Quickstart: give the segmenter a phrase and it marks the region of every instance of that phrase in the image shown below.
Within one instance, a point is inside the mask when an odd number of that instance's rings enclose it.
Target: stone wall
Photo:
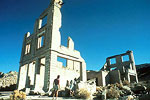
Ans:
[[[105,86],[109,84],[120,83],[125,80],[129,81],[130,82],[137,82],[138,84],[138,81],[136,69],[133,53],[133,51],[127,51],[127,52],[122,54],[116,55],[106,58],[106,62],[101,70],[97,72],[92,72],[92,71],[87,73],[87,78],[89,79],[96,78],[96,81],[98,81],[96,85],[101,86]],[[123,58],[126,56],[127,56],[127,59]],[[114,61],[114,62],[112,61],[113,59]]]
[[[79,51],[75,50],[74,49],[74,44],[73,40],[69,37],[68,38],[68,43],[67,47],[61,45],[61,35],[59,30],[61,27],[61,17],[62,17],[60,9],[62,5],[62,1],[60,0],[52,0],[50,5],[49,6],[40,16],[36,21],[35,23],[34,30],[34,34],[30,35],[29,31],[26,35],[25,35],[23,43],[22,52],[20,61],[20,65],[18,83],[18,89],[24,89],[24,88],[36,91],[37,92],[45,91],[45,92],[49,90],[53,87],[53,82],[57,75],[60,75],[60,83],[61,87],[65,87],[67,79],[68,80],[74,80],[74,78],[80,78],[81,81],[86,81],[86,64],[84,60],[81,56]],[[65,68],[62,63],[58,61],[58,56],[67,60]],[[47,21],[45,25],[43,27],[42,24],[42,20],[46,17],[47,17]]]

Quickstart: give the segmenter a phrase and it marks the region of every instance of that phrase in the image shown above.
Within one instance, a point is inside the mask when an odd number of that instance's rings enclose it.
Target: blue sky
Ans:
[[[82,56],[85,60],[87,64],[87,70],[99,70],[104,64],[107,57],[118,54],[126,52],[128,50],[133,50],[136,64],[150,63],[150,0],[64,0],[65,3],[61,9],[62,13],[62,28],[60,29],[62,38],[62,44],[67,46],[67,37],[71,36],[75,43],[75,49],[80,51]],[[35,20],[39,17],[43,10],[47,8],[51,0],[0,0],[0,36],[1,34],[0,43],[0,71],[7,72],[11,70],[18,71],[23,39],[24,35],[28,31],[32,33]]]

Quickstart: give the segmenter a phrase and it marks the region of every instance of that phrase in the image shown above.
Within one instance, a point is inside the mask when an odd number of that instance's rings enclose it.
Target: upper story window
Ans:
[[[129,55],[124,55],[123,57],[122,55],[123,62],[128,61],[129,61]]]
[[[64,67],[67,67],[67,59],[66,58],[58,57],[57,56],[57,61],[62,63],[63,68]]]
[[[25,54],[29,54],[30,52],[30,44],[26,44]]]
[[[44,43],[44,36],[42,35],[43,36],[39,36],[38,39],[38,43],[37,47],[38,49],[42,47],[43,47]]]
[[[111,58],[110,61],[111,64],[116,64],[116,58]]]
[[[39,22],[39,29],[46,25],[47,23],[47,14],[46,16],[40,19]]]

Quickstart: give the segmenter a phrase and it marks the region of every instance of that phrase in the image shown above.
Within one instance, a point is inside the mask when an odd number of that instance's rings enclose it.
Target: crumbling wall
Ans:
[[[50,90],[53,86],[53,82],[57,75],[60,75],[60,79],[61,81],[60,83],[62,87],[65,87],[67,79],[68,80],[72,80],[75,78],[80,78],[81,81],[86,81],[86,64],[84,60],[81,56],[79,51],[75,50],[74,49],[74,43],[73,41],[69,36],[68,41],[68,46],[66,47],[61,45],[61,35],[59,31],[61,27],[61,19],[62,15],[61,14],[60,9],[62,5],[63,4],[61,0],[52,0],[50,5],[49,6],[40,16],[36,21],[35,23],[34,30],[34,34],[27,33],[24,38],[21,57],[20,61],[20,65],[18,83],[18,89],[24,89],[24,88],[40,92],[46,91]],[[66,65],[68,65],[64,67],[62,63],[58,61],[58,57],[64,58],[67,60]],[[43,20],[46,19],[47,17],[47,20],[45,24]]]
[[[130,82],[130,75],[136,76],[135,77],[134,81],[137,82],[138,82],[137,76],[135,63],[133,53],[133,51],[127,51],[127,52],[122,54],[109,57],[106,59],[107,65],[106,69],[104,70],[108,70],[110,71],[115,70],[119,70],[120,72],[121,79],[122,81],[127,80]],[[113,63],[112,64],[111,59],[114,59],[115,61],[115,63]],[[126,56],[126,60],[125,58]]]
[[[21,66],[20,70],[20,74],[19,77],[20,77],[18,89],[20,90],[25,88],[26,82],[27,70],[27,66],[29,65],[25,64],[27,65]]]
[[[95,78],[99,80],[100,81],[96,84],[100,86],[105,86],[109,84],[120,83],[125,80],[129,81],[130,82],[138,82],[137,74],[135,64],[133,53],[132,51],[128,51],[125,53],[109,57],[106,60],[106,62],[101,70],[97,72],[92,73],[88,72],[87,74],[87,78],[90,79]],[[126,59],[124,58],[126,55]]]
[[[121,83],[121,78],[120,71],[118,70],[114,70],[109,72],[110,82],[111,84],[120,83]]]
[[[109,82],[110,84],[109,80],[110,80],[109,76],[109,72],[107,71],[97,71],[99,72],[91,71],[87,71],[87,78],[88,80],[93,79],[97,80],[96,81],[96,85],[99,86],[104,86],[108,84]]]

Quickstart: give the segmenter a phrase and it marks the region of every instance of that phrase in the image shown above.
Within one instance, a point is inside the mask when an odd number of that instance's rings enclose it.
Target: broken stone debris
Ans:
[[[79,81],[77,90],[76,94],[77,98],[87,98],[85,97],[92,98],[101,98],[102,100],[107,99],[116,99],[118,98],[120,100],[125,100],[131,98],[139,100],[145,100],[142,98],[148,98],[149,96],[149,92],[147,91],[148,87],[147,83],[146,82],[144,83],[131,83],[131,85],[125,85],[117,83],[115,84],[109,84],[106,86],[97,86],[96,88],[96,92],[93,92],[92,97],[91,94],[96,85],[93,84],[95,84],[95,80],[89,80],[88,83],[84,82],[80,82]],[[42,94],[43,93],[38,93],[38,95],[46,95],[46,93]],[[87,91],[85,92],[83,94],[83,91]],[[65,97],[65,94],[62,96]],[[67,91],[62,92],[64,93]],[[90,92],[88,91],[89,89],[90,91]],[[61,96],[60,94],[59,96]],[[89,86],[90,85],[92,86]],[[79,91],[80,90],[82,91]]]
[[[120,85],[122,84],[119,85],[119,83],[113,84],[109,84],[106,86],[97,86],[96,93],[94,93],[95,98],[103,100],[104,99],[112,99],[127,100],[129,99],[133,100],[131,99],[136,100],[148,100],[150,99],[145,99],[143,98],[148,98],[150,96],[148,91],[147,90],[147,84],[146,82],[143,82],[139,83],[129,83],[132,85],[122,85],[124,84]]]
[[[80,81],[82,82],[78,83],[78,87],[79,91],[81,89],[87,89],[87,91],[91,93],[91,95],[96,92],[96,86],[95,79],[91,80],[89,80],[86,82]]]
[[[131,88],[134,93],[138,94],[143,93],[143,94],[147,92],[146,89],[147,91],[147,87],[142,85],[139,85]]]

